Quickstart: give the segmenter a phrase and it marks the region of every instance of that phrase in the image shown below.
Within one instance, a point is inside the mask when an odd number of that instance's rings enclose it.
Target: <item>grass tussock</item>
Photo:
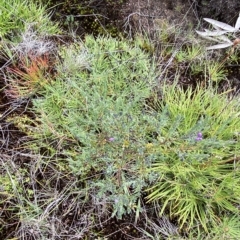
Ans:
[[[37,4],[32,1],[27,0],[23,1],[19,0],[11,0],[9,1],[5,0],[1,0],[0,5],[1,14],[0,17],[1,38],[14,39],[16,42],[18,35],[25,31],[28,24],[32,24],[39,33],[43,35],[54,34],[59,31],[57,25],[49,20],[50,18],[49,14],[46,11],[46,7],[42,6],[41,4]]]

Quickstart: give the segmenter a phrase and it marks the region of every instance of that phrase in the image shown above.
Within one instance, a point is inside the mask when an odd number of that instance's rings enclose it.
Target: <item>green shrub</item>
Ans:
[[[186,91],[174,85],[163,89],[163,102],[160,104],[161,108],[159,115],[159,120],[162,118],[163,112],[166,116],[166,121],[159,124],[158,135],[158,141],[155,141],[152,147],[154,149],[155,161],[147,171],[158,175],[158,179],[148,190],[148,201],[158,201],[162,204],[161,213],[169,212],[170,217],[177,219],[182,229],[187,227],[187,231],[198,224],[206,231],[211,231],[209,227],[213,224],[221,223],[222,213],[231,214],[239,213],[237,205],[240,198],[239,147],[239,130],[240,126],[239,113],[239,101],[236,99],[229,100],[226,93],[220,95],[210,88],[208,89],[198,88],[194,91],[190,88]]]
[[[40,124],[38,131],[37,141],[38,147],[46,147],[49,152],[50,147],[56,148],[56,144],[58,145],[56,154],[60,154],[67,159],[72,172],[79,177],[80,181],[84,182],[89,192],[100,201],[106,202],[107,208],[113,206],[113,215],[117,214],[119,218],[126,212],[139,210],[138,201],[147,179],[146,167],[148,163],[146,159],[147,153],[144,148],[147,143],[148,125],[144,117],[145,99],[150,96],[155,83],[154,68],[148,56],[138,46],[126,41],[120,41],[110,38],[95,38],[87,36],[84,44],[75,44],[67,48],[63,48],[61,52],[62,64],[57,67],[59,73],[56,81],[46,87],[44,97],[34,100],[34,110],[39,113]],[[40,144],[39,139],[43,136],[45,137]]]

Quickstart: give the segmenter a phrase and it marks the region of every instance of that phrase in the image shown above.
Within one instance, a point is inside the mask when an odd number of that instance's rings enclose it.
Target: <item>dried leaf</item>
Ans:
[[[206,39],[212,41],[214,41],[219,43],[219,39],[211,37],[203,37]]]
[[[222,41],[222,42],[228,42],[228,43],[232,43],[232,41],[226,37],[226,36],[222,35],[221,36],[217,36],[217,39],[216,40],[219,42],[218,40]],[[217,39],[219,39],[217,40]]]
[[[218,42],[219,44],[219,39],[211,37],[205,36],[207,37],[203,36],[202,35],[203,38],[208,40]]]
[[[206,48],[208,50],[219,49],[228,47],[233,45],[233,43],[221,43],[223,44],[219,44],[211,46]]]
[[[224,34],[228,32],[229,31],[222,31],[224,30],[220,31],[213,31],[205,30],[205,32],[196,31],[199,35],[204,36],[219,36]]]
[[[213,25],[213,29],[214,28],[217,30],[223,30],[217,26]]]
[[[240,13],[239,16],[237,20],[235,25],[235,29],[239,30],[240,26]]]
[[[220,28],[225,30],[229,32],[234,32],[238,30],[233,27],[225,23],[212,19],[208,18],[204,18],[204,20],[210,23],[215,26],[220,27]]]

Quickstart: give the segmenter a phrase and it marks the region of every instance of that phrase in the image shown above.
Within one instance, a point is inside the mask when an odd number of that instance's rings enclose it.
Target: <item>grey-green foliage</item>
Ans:
[[[146,168],[147,164],[145,146],[147,142],[148,125],[144,117],[144,101],[150,95],[155,83],[154,67],[149,58],[138,46],[131,42],[118,40],[110,38],[95,38],[87,36],[84,44],[75,45],[61,51],[62,65],[58,66],[59,71],[58,78],[51,85],[47,86],[44,97],[34,100],[35,110],[40,114],[39,118],[41,123],[37,137],[45,136],[44,140],[49,147],[58,140],[58,151],[67,158],[72,172],[80,177],[81,181],[85,182],[91,192],[98,192],[97,197],[109,203],[109,206],[113,206],[113,215],[117,214],[120,218],[125,211],[139,210],[136,202],[141,193],[142,189],[146,184]],[[67,64],[71,54],[75,58]]]
[[[169,213],[170,217],[176,218],[182,230],[187,224],[190,232],[198,224],[198,231],[214,228],[218,221],[224,224],[224,216],[238,213],[237,204],[240,198],[240,177],[238,172],[239,134],[240,125],[239,116],[239,102],[235,100],[229,100],[226,94],[219,94],[211,88],[205,89],[200,87],[194,90],[190,88],[186,91],[174,85],[170,87],[166,86],[162,88],[163,100],[158,104],[159,109],[151,111],[145,106],[147,98],[152,96],[155,83],[155,69],[147,54],[132,42],[124,41],[108,38],[95,38],[88,36],[83,44],[75,45],[61,50],[61,65],[57,67],[58,73],[56,80],[46,87],[43,97],[33,100],[34,109],[38,114],[39,125],[35,132],[36,143],[41,153],[45,149],[53,152],[55,157],[62,158],[69,166],[70,172],[79,178],[86,190],[86,199],[93,195],[96,202],[102,202],[102,208],[121,218],[124,213],[135,212],[137,217],[141,209],[139,198],[145,189],[149,188],[148,197],[149,201],[158,201],[161,206],[161,213]],[[71,62],[71,53],[76,60]]]

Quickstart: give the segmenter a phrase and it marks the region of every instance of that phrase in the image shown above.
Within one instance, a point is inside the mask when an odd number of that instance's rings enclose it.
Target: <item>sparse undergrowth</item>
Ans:
[[[57,0],[40,0],[36,1],[46,4],[51,9],[55,9],[52,13],[52,18],[59,22],[61,26],[65,29],[76,32],[78,35],[93,34],[94,36],[101,35],[110,35],[116,37],[122,36],[123,34],[120,29],[122,28],[123,23],[119,19],[121,15],[123,10],[123,6],[126,0],[120,0],[116,1],[108,0],[95,1],[89,0],[71,0],[70,2],[67,0],[63,0],[60,2]]]
[[[0,208],[0,239],[127,239],[131,238],[153,239],[238,239],[240,226],[239,206],[240,194],[239,157],[240,102],[232,95],[233,89],[226,90],[229,73],[227,65],[240,60],[236,51],[222,65],[221,58],[205,52],[202,46],[195,40],[191,43],[189,34],[187,42],[176,28],[166,25],[156,32],[155,40],[139,34],[134,40],[117,40],[110,37],[99,37],[87,36],[84,40],[74,39],[71,43],[59,45],[44,35],[32,21],[25,7],[16,0],[16,4],[22,11],[18,33],[18,25],[6,28],[2,36],[11,39],[2,41],[3,50],[1,55],[5,62],[1,79],[2,93],[1,136],[2,150],[0,157]],[[44,26],[52,33],[57,31],[57,27],[49,23],[43,10],[35,17],[40,19],[44,16]]]

